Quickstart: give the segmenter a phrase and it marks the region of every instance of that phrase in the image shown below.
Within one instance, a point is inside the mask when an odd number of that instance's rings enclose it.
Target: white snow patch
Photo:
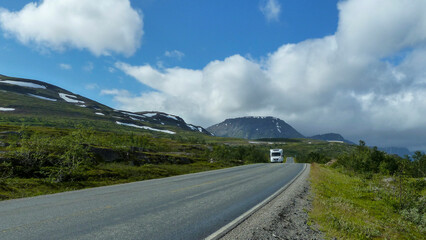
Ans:
[[[77,106],[85,108],[86,107],[88,106],[84,105],[77,105]]]
[[[177,121],[179,121],[177,118],[177,117],[170,115],[165,115],[165,117],[173,119]]]
[[[198,129],[196,127],[190,124],[187,124],[188,127],[192,129],[190,130],[197,131]]]
[[[281,124],[280,126],[278,122],[277,121],[276,125],[278,132],[282,133],[281,132]]]
[[[0,107],[0,111],[13,111],[16,109],[14,108],[6,108]]]
[[[176,134],[175,132],[167,130],[162,130],[149,127],[145,126],[141,126],[133,124],[124,123],[117,121],[115,122],[120,125],[132,127],[148,130],[154,131],[161,132],[169,134]]]
[[[105,114],[98,112],[95,113],[96,115],[105,116]]]
[[[200,127],[198,128],[199,132],[201,132],[202,134],[203,130],[201,127]]]
[[[67,102],[72,103],[84,104],[86,102],[78,100],[74,99],[77,98],[76,96],[68,94],[63,93],[59,93],[59,95],[61,98]]]
[[[158,114],[156,113],[144,113],[146,114],[142,114],[147,117],[152,117]]]
[[[30,96],[44,100],[53,101],[57,101],[57,99],[54,99],[41,96],[33,94],[27,94]]]
[[[130,120],[131,119],[135,121],[144,121],[144,120],[136,118],[130,116]]]
[[[138,117],[143,117],[144,119],[145,116],[133,113],[128,112],[124,112],[122,111],[121,113],[131,116]]]
[[[5,83],[9,84],[14,85],[25,87],[35,88],[46,89],[46,86],[41,85],[33,83],[27,82],[16,81],[8,80],[2,80],[4,81],[0,81],[0,83]]]

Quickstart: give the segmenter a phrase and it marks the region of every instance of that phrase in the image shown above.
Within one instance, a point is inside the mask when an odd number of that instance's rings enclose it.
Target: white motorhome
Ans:
[[[283,161],[283,150],[281,149],[270,149],[270,162],[277,162],[282,163]]]

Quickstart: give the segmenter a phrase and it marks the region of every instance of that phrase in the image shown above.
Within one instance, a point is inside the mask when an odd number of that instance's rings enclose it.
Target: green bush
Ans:
[[[210,158],[216,161],[227,161],[234,162],[238,161],[242,164],[243,163],[257,163],[268,162],[268,158],[269,150],[260,147],[252,146],[235,146],[219,145],[215,145],[209,155]]]

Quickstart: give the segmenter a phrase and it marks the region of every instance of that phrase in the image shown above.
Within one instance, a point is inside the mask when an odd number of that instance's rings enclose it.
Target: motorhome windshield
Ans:
[[[270,155],[274,157],[281,156],[281,153],[277,152],[275,152]]]

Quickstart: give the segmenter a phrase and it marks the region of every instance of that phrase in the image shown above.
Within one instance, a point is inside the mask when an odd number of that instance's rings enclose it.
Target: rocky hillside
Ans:
[[[226,137],[230,137],[250,139],[273,138],[301,138],[305,137],[287,123],[280,119],[272,117],[242,117],[240,118],[228,119],[220,123],[207,128],[207,130],[217,136]]]
[[[53,85],[40,81],[9,77],[0,74],[0,122],[4,122],[25,121],[25,124],[44,125],[54,125],[60,123],[64,126],[73,125],[84,122],[95,127],[102,125],[111,125],[131,127],[136,130],[144,130],[174,134],[177,130],[181,130],[209,134],[204,128],[187,123],[180,117],[165,113],[159,112],[144,112],[136,113],[114,109],[92,100]]]
[[[325,133],[327,134],[322,134],[309,137],[308,138],[312,139],[328,141],[339,141],[344,142],[350,144],[354,144],[354,143],[348,140],[344,139],[342,135],[335,133]]]

